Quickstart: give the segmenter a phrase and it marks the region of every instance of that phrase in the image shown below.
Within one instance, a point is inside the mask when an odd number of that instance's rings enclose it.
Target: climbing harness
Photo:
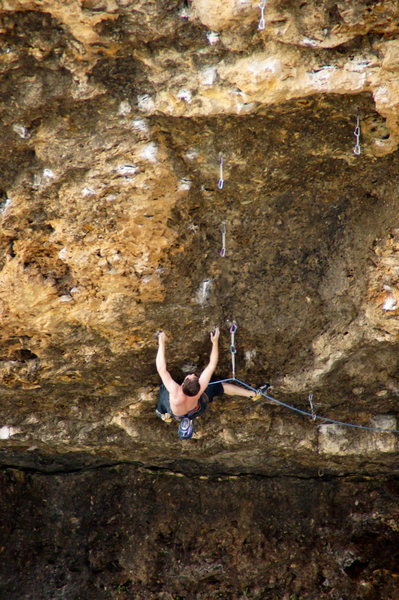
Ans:
[[[357,115],[356,126],[354,131],[354,135],[356,139],[356,141],[355,146],[353,151],[355,155],[361,155],[360,138],[361,131],[360,126],[360,114],[358,109],[357,111]]]
[[[308,399],[310,406],[312,418],[314,420],[316,420],[316,415],[314,411],[313,402],[313,392],[309,392]]]
[[[223,223],[221,227],[222,239],[222,247],[219,252],[219,253],[221,257],[225,257],[226,251],[226,225]]]
[[[235,360],[235,356],[237,351],[235,345],[235,334],[237,330],[238,327],[235,321],[233,321],[231,326],[230,329],[231,340],[230,347],[231,360],[232,368],[232,377],[235,378],[235,367],[236,369]]]
[[[219,160],[219,180],[217,185],[218,189],[222,189],[224,185],[223,165],[224,162],[223,157],[224,156],[220,155]]]
[[[258,30],[264,30],[265,28],[265,16],[266,0],[261,0],[259,4],[259,8],[261,12],[260,20],[258,26]]]
[[[234,376],[232,377],[208,383],[211,385],[218,383],[230,382],[234,382],[254,392],[254,394],[259,394],[265,398],[283,407],[293,411],[306,417],[310,417],[314,420],[318,420],[328,424],[336,424],[342,426],[360,429],[362,430],[375,431],[392,434],[392,433],[399,434],[399,430],[395,429],[385,429],[381,427],[375,427],[349,423],[321,416],[298,408],[283,402],[271,396],[261,389],[257,389],[240,380]]]

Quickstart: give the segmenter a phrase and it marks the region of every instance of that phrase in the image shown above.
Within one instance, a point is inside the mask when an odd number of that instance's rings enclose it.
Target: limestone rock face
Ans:
[[[0,315],[0,459],[3,466],[51,473],[126,463],[192,478],[224,476],[319,478],[397,476],[399,369],[399,246],[397,149],[399,142],[399,6],[392,0],[379,1],[185,0],[1,0],[0,5]],[[196,423],[196,439],[183,443],[176,436],[176,423],[164,424],[154,414],[159,382],[155,367],[158,331],[166,330],[168,367],[176,381],[206,365],[210,350],[209,333],[216,324],[222,328],[217,378],[231,377],[229,325],[237,322],[237,378],[254,388],[268,381],[271,399],[255,402],[242,398],[218,399]],[[371,575],[365,588],[345,588],[330,597],[376,598]],[[281,593],[281,600],[291,600],[302,588],[288,585]],[[356,580],[359,567],[348,563],[344,563]]]
[[[215,323],[222,327],[220,377],[230,376],[229,322],[237,320],[237,375],[253,387],[270,380],[275,396],[309,412],[308,393],[313,392],[317,411],[324,416],[368,426],[377,414],[395,417],[397,393],[397,304],[399,299],[397,266],[396,180],[398,48],[396,37],[398,10],[395,3],[270,3],[204,0],[190,2],[42,1],[8,0],[1,5],[1,82],[2,108],[0,277],[2,421],[5,456],[26,462],[25,450],[33,447],[45,454],[97,457],[169,464],[175,460],[176,434],[153,419],[158,380],[154,367],[157,331],[164,328],[169,334],[168,357],[171,374],[180,379],[187,369],[202,369],[210,350],[208,334]],[[313,457],[296,456],[305,468],[328,449],[322,430],[274,405],[265,409],[232,400],[219,406],[197,424],[200,442],[219,468],[248,469],[248,443],[253,446],[252,457],[269,451],[258,443],[257,428],[267,432],[271,445],[283,449],[293,430]],[[385,462],[385,433],[377,444],[365,442]],[[194,444],[183,451],[196,463],[197,448]],[[226,256],[219,255],[225,227]],[[395,435],[387,453],[396,453]],[[350,441],[357,431],[344,430]]]

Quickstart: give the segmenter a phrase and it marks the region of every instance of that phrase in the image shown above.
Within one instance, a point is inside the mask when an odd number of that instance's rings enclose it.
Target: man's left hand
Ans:
[[[166,342],[166,335],[164,331],[159,331],[158,334],[158,338],[159,344],[165,344]]]

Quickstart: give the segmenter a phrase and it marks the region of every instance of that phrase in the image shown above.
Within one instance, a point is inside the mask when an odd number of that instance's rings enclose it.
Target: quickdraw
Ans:
[[[313,392],[309,392],[308,399],[310,407],[312,419],[315,421],[316,419],[316,415],[314,411],[313,400]]]
[[[223,165],[224,162],[223,157],[224,156],[220,155],[219,160],[219,180],[217,185],[218,189],[222,189],[224,185]]]
[[[232,366],[232,376],[234,379],[235,375],[236,366],[235,363],[235,356],[237,352],[237,350],[235,344],[235,334],[236,332],[238,327],[235,321],[233,321],[231,326],[230,329],[231,341],[230,346],[230,350]]]
[[[357,112],[357,117],[356,126],[354,131],[354,135],[356,139],[356,141],[355,146],[353,151],[355,155],[361,155],[360,138],[361,131],[360,126],[360,115],[358,110]]]
[[[258,30],[264,30],[265,28],[265,16],[266,0],[261,0],[260,4],[259,2],[259,6],[261,13],[260,20],[258,26]]]
[[[222,239],[222,247],[219,252],[219,253],[221,257],[225,257],[226,253],[226,225],[223,223],[221,227]]]

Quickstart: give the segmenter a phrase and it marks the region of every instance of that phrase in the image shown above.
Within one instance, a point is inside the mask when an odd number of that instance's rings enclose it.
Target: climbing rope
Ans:
[[[254,395],[260,395],[269,400],[283,407],[302,415],[306,417],[311,417],[313,421],[319,420],[329,424],[333,424],[365,430],[372,431],[378,431],[386,433],[394,433],[399,434],[399,430],[391,429],[386,429],[379,427],[375,427],[349,423],[317,415],[314,411],[313,402],[313,392],[309,393],[308,399],[310,406],[311,412],[305,411],[281,401],[267,394],[261,389],[257,389],[240,380],[235,377],[235,355],[237,351],[235,345],[235,333],[237,330],[237,325],[234,320],[230,328],[231,340],[230,349],[232,364],[232,377],[215,381],[208,384],[211,385],[228,382],[235,382],[254,392]]]
[[[254,392],[254,395],[261,395],[266,399],[272,401],[281,406],[302,415],[306,417],[310,417],[314,420],[319,420],[329,424],[335,424],[348,427],[371,431],[377,431],[387,433],[392,433],[399,434],[399,430],[393,429],[386,429],[379,427],[375,427],[349,423],[325,417],[298,408],[281,401],[273,397],[259,389],[257,389],[240,380],[235,377],[229,378],[208,383],[210,385],[227,382],[235,382]]]

